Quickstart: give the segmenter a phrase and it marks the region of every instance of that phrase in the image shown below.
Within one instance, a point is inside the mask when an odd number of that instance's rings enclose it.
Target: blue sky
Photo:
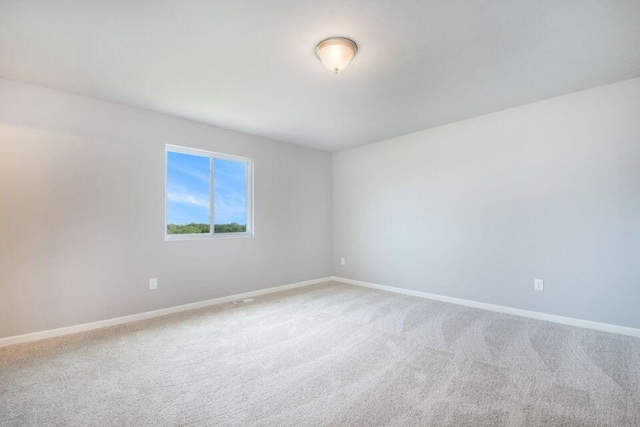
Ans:
[[[202,223],[209,223],[210,211],[209,207],[210,193],[209,166],[209,157],[172,152],[168,152],[167,165],[167,222],[175,224]],[[234,222],[242,225],[246,225],[246,163],[218,159],[214,159],[215,209],[215,224],[222,224]]]

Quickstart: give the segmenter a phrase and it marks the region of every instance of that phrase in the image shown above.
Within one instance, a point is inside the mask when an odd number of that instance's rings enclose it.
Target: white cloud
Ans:
[[[167,192],[167,199],[170,201],[183,204],[187,204],[204,208],[209,208],[209,198],[198,195],[186,192],[172,191]]]
[[[183,165],[173,162],[169,164],[169,169],[171,169],[184,174],[205,183],[210,183],[210,176],[207,172],[195,170],[195,169],[183,166]]]
[[[217,192],[215,201],[216,223],[222,223],[237,222],[242,224],[246,223],[247,206],[246,201],[246,196],[243,195],[237,192]]]

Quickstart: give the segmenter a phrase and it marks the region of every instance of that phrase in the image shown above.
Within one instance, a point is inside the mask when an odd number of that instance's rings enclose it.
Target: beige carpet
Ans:
[[[336,283],[327,283],[259,298],[245,306],[224,305],[93,332],[0,349],[0,426],[208,426],[212,425],[275,426],[301,425],[364,426],[640,426],[640,339],[575,328]]]

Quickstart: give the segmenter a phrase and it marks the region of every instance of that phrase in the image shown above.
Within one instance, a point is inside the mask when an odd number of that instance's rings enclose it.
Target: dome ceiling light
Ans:
[[[355,42],[349,39],[341,37],[334,37],[323,40],[317,45],[315,50],[316,54],[326,68],[334,73],[338,73],[348,66],[350,62],[359,50]]]

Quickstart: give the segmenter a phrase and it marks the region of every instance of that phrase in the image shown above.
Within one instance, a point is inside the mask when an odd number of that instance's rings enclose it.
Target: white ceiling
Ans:
[[[279,140],[332,151],[344,149],[563,94],[640,76],[640,0],[419,0],[225,1],[197,0],[93,0],[0,0],[0,76],[145,108]],[[337,34],[357,41],[360,51],[348,69],[334,76],[314,56],[314,46],[323,39]]]

